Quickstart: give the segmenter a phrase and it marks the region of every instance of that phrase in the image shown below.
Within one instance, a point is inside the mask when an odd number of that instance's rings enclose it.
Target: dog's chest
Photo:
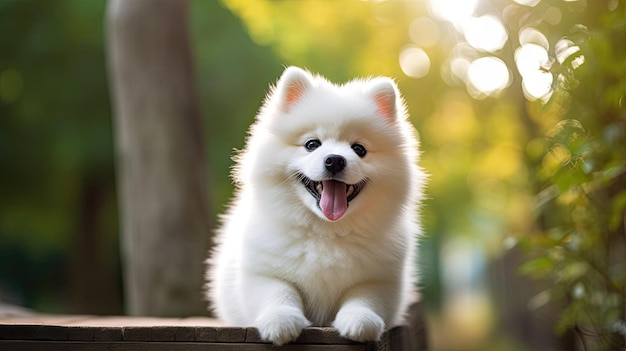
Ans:
[[[293,249],[300,251],[300,263],[302,269],[325,270],[333,270],[340,271],[350,269],[355,265],[359,263],[360,249],[354,245],[349,245],[342,241],[324,238],[320,239],[314,238],[308,238],[299,241]]]
[[[298,287],[301,293],[307,317],[316,325],[328,325],[333,321],[338,309],[341,297],[346,290],[364,280],[369,280],[369,275],[376,274],[370,266],[373,262],[364,253],[363,248],[357,245],[347,243],[340,240],[320,239],[309,239],[298,244],[298,248],[293,250],[300,252],[299,257],[291,263],[290,269],[284,271],[285,279],[290,281]]]
[[[332,299],[334,295],[340,295],[344,290],[362,280],[370,280],[376,273],[373,258],[368,247],[338,238],[313,238],[309,237],[292,244],[288,249],[294,253],[289,264],[283,272],[285,278],[296,284],[302,289],[304,294],[326,296],[327,299]]]
[[[295,235],[287,236],[261,236],[250,242],[247,253],[256,258],[250,261],[256,263],[251,268],[258,273],[286,281],[299,289],[307,318],[316,325],[329,325],[334,319],[340,305],[342,296],[351,288],[363,282],[385,279],[386,275],[397,269],[393,253],[385,242],[376,242],[370,238],[358,237]]]

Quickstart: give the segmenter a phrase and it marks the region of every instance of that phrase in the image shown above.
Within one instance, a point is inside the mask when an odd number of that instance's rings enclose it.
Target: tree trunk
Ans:
[[[203,128],[197,100],[188,31],[187,2],[183,0],[111,0],[108,5],[107,28],[109,71],[115,119],[119,194],[121,213],[121,240],[127,313],[134,315],[179,316],[203,314],[206,310],[202,297],[204,261],[208,249],[210,230],[206,162],[203,137]]]

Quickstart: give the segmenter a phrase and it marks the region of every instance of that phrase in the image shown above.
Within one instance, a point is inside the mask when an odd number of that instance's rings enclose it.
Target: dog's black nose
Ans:
[[[345,168],[346,164],[346,160],[343,156],[332,154],[327,156],[326,157],[324,163],[326,169],[333,174],[335,174],[341,171]]]

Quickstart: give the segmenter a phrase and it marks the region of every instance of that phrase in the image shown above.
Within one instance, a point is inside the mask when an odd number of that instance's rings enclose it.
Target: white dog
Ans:
[[[296,67],[288,67],[269,94],[252,127],[244,150],[237,158],[233,174],[238,190],[217,237],[217,244],[209,263],[207,294],[218,317],[232,325],[257,327],[262,338],[278,345],[293,341],[306,326],[334,326],[343,337],[359,341],[377,340],[387,328],[401,324],[416,283],[416,241],[419,234],[418,211],[424,175],[417,165],[418,145],[413,127],[407,120],[404,104],[394,82],[387,78],[355,80],[343,85],[336,85]]]

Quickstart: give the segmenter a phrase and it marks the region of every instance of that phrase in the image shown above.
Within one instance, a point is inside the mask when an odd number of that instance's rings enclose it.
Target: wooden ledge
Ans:
[[[253,351],[268,350],[323,350],[365,351],[426,350],[425,333],[421,303],[416,303],[411,307],[409,325],[394,328],[386,332],[379,342],[359,343],[341,337],[335,329],[314,327],[305,329],[296,341],[280,348],[262,341],[256,328],[240,328],[224,326],[219,320],[200,317],[178,319],[170,318],[119,317],[105,316],[65,315],[42,315],[20,316],[0,318],[0,350],[30,350],[38,351],[65,350],[69,351],[88,350],[92,351],[109,350],[129,351],[134,350],[143,351],[186,350],[190,351],[231,350]]]

